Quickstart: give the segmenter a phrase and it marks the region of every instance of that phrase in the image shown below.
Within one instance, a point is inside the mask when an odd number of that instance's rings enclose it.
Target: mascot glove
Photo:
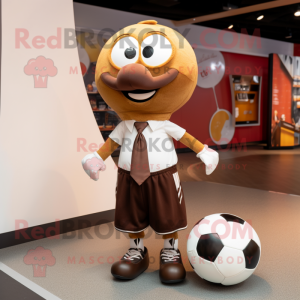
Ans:
[[[100,170],[103,171],[106,169],[106,165],[104,163],[102,159],[97,152],[95,152],[85,156],[82,160],[82,164],[83,168],[85,171],[90,177],[92,179],[96,181],[99,179],[99,172]]]
[[[196,156],[196,157],[200,158],[202,162],[206,165],[206,175],[210,175],[216,168],[218,164],[219,160],[219,154],[215,151],[207,147],[209,146],[205,145],[204,146],[203,150],[199,152]]]

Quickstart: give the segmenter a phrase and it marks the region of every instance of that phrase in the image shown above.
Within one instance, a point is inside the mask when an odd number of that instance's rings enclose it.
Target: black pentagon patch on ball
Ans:
[[[208,234],[202,235],[198,241],[197,246],[197,252],[199,256],[209,261],[214,262],[224,246],[218,234],[216,233],[211,233],[213,234]]]
[[[246,264],[246,268],[248,269],[252,269],[256,268],[257,265],[260,257],[260,249],[256,242],[252,240],[251,240],[244,250],[243,250],[245,258]]]
[[[236,216],[229,214],[221,214],[222,217],[228,222],[234,222],[239,223],[243,225],[245,222],[244,220]]]

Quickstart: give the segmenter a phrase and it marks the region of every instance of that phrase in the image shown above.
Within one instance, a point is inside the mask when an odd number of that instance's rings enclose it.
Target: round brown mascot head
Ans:
[[[111,37],[104,46],[98,58],[96,69],[96,84],[101,95],[108,105],[114,109],[122,120],[146,121],[151,120],[168,120],[172,114],[187,102],[193,93],[197,80],[197,62],[193,49],[184,37],[169,27],[160,25],[155,21],[150,20],[126,27]]]

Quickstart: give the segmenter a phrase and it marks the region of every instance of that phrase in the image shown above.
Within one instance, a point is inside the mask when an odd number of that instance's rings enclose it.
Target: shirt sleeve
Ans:
[[[167,134],[168,134],[174,138],[175,140],[179,141],[182,137],[185,134],[186,130],[179,126],[174,123],[173,123],[169,121],[165,121],[164,127]]]
[[[113,141],[120,145],[122,145],[124,137],[125,129],[124,124],[125,126],[125,122],[123,121],[117,125],[117,126],[111,133],[109,136]]]

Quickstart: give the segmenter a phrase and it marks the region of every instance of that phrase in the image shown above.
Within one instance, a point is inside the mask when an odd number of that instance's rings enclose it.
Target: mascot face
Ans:
[[[134,120],[138,121],[157,120],[168,120],[172,114],[187,102],[191,96],[197,83],[197,62],[193,49],[184,37],[172,29],[158,24],[154,21],[144,21],[137,24],[124,28],[111,37],[101,51],[97,62],[95,79],[99,92],[108,105],[114,109],[122,120]]]

